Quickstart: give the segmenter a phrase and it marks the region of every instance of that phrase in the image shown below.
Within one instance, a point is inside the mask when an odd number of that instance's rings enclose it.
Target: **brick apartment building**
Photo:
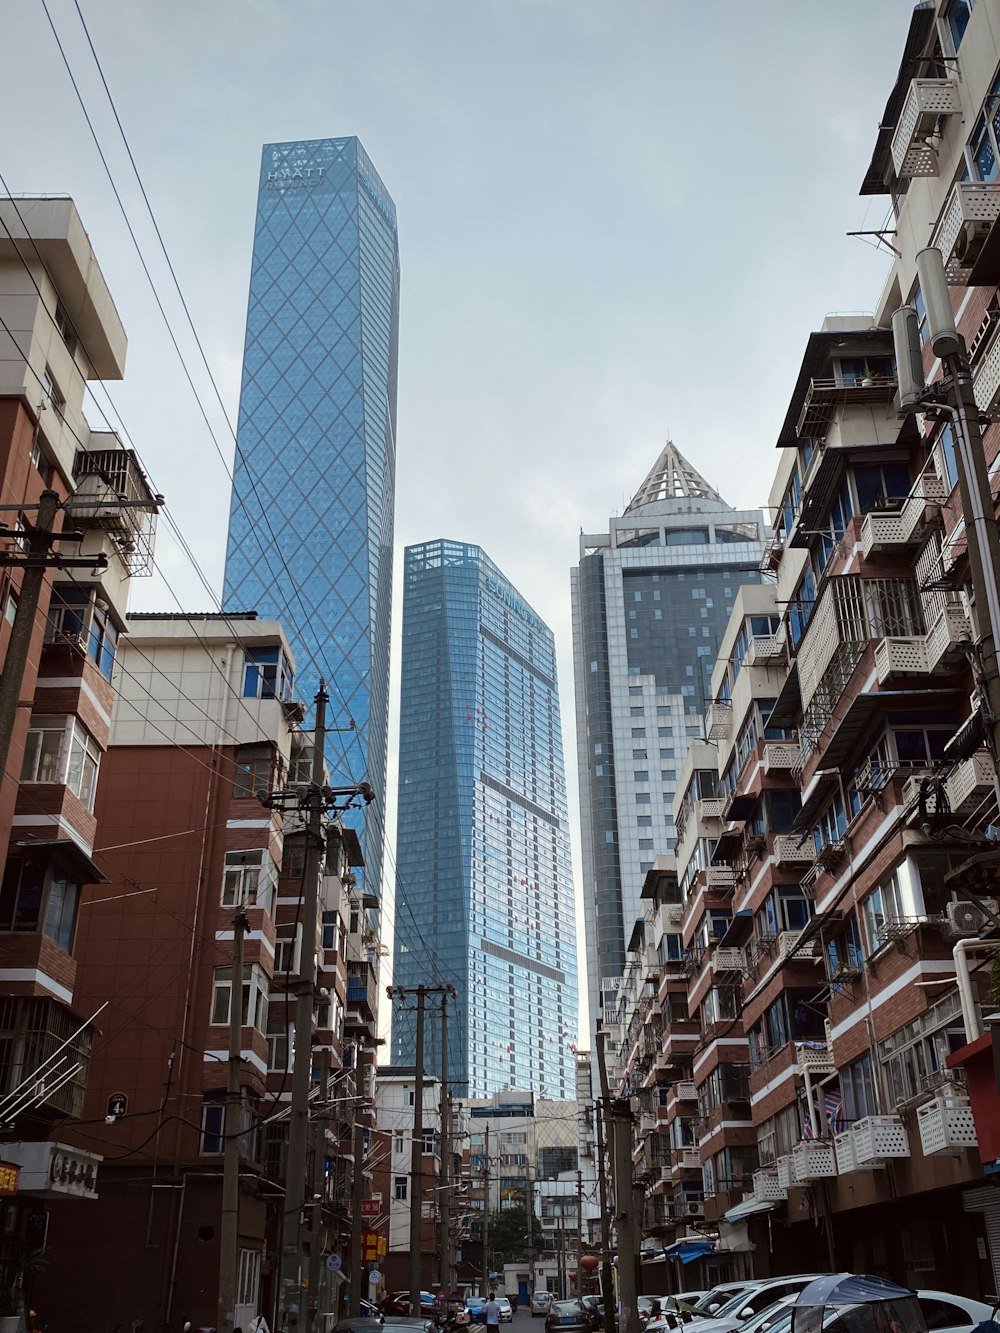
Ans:
[[[0,1208],[0,1289],[16,1302],[45,1242],[48,1204],[62,1199],[79,1229],[97,1193],[100,1156],[69,1139],[67,1128],[82,1115],[88,1061],[100,1027],[91,1004],[77,992],[78,960],[75,939],[86,888],[108,878],[94,859],[101,837],[95,790],[107,746],[114,691],[111,678],[131,577],[149,572],[158,498],[152,494],[133,454],[110,432],[92,431],[82,412],[87,383],[122,378],[126,336],[76,208],[69,198],[0,200],[0,499],[4,509],[0,547],[7,561],[0,571],[0,655],[7,673],[10,638],[22,593],[23,569],[14,563],[26,554],[23,530],[37,521],[39,500],[47,489],[60,501],[53,528],[78,535],[54,543],[64,564],[44,574],[4,770],[0,776],[0,852],[5,860],[0,905],[0,1114],[4,1188]]]
[[[150,1327],[213,1324],[217,1306],[222,1158],[235,910],[245,908],[241,1094],[245,1138],[241,1153],[237,1326],[263,1312],[271,1323],[277,1310],[295,996],[303,945],[300,915],[304,853],[304,817],[261,804],[261,794],[295,787],[311,768],[311,739],[298,728],[305,710],[293,696],[294,664],[281,626],[247,614],[133,616],[115,667],[111,732],[97,799],[104,887],[84,899],[76,938],[77,994],[85,1009],[103,1007],[91,1054],[82,1123],[64,1132],[73,1144],[102,1158],[101,1186],[84,1230],[68,1207],[50,1207],[50,1262],[41,1285],[49,1317],[84,1330],[140,1320]],[[315,948],[320,965],[312,1039],[316,1068],[329,1072],[326,1105],[317,1104],[310,1176],[320,1182],[322,1209],[310,1212],[309,1251],[316,1256],[344,1246],[349,1167],[344,1157],[357,1107],[370,1095],[376,965],[365,899],[351,885],[361,852],[353,830],[330,823]],[[317,1297],[322,1310],[336,1310],[335,1280],[323,1270]],[[95,1277],[85,1290],[73,1278],[83,1267]]]
[[[930,241],[943,255],[958,326],[970,351],[977,407],[991,419],[1000,401],[1000,195],[996,108],[1000,90],[1000,3],[918,4],[861,192],[891,200],[897,258],[873,316],[829,318],[809,337],[778,435],[778,466],[770,497],[773,533],[762,567],[769,583],[741,590],[714,670],[704,743],[689,752],[674,805],[677,840],[645,878],[645,915],[636,923],[611,1034],[619,1082],[636,1100],[636,1175],[647,1191],[644,1242],[656,1284],[689,1234],[708,1238],[711,1252],[684,1272],[687,1286],[720,1276],[848,1268],[975,1295],[995,1288],[1000,1272],[1000,1193],[987,1182],[997,1165],[999,1111],[982,1017],[1000,998],[990,993],[989,962],[998,940],[992,921],[958,895],[947,876],[988,845],[985,831],[997,822],[995,774],[976,647],[982,615],[972,596],[951,424],[944,415],[898,415],[890,315],[904,302],[918,309],[928,381],[942,375],[929,344],[914,255]],[[983,447],[996,495],[1000,428],[988,424]]]

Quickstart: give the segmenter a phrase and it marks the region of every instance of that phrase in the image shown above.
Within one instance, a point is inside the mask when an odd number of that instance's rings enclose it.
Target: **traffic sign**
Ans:
[[[372,1285],[378,1285],[382,1279],[382,1275],[380,1271],[376,1269],[370,1270],[368,1275],[369,1281]]]
[[[343,1258],[338,1254],[332,1253],[326,1256],[326,1268],[332,1272],[339,1272],[343,1265]]]

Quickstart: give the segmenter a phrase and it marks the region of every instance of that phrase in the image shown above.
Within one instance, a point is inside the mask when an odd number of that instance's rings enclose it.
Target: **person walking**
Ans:
[[[489,1298],[484,1308],[484,1319],[487,1330],[492,1329],[499,1331],[501,1312],[501,1308],[495,1297],[495,1291],[491,1290],[489,1294]]]

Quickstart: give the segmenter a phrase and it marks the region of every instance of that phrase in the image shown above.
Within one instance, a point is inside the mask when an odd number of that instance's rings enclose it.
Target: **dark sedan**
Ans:
[[[590,1312],[580,1299],[553,1301],[545,1321],[546,1333],[591,1333],[594,1326]]]

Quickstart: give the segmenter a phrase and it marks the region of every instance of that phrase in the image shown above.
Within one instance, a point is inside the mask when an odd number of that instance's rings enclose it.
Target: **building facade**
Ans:
[[[758,579],[762,530],[760,511],[736,511],[726,504],[669,442],[622,516],[610,521],[608,533],[580,535],[580,563],[571,573],[575,682],[589,1000],[592,1025],[602,1017],[605,995],[611,1010],[626,961],[626,945],[639,908],[643,878],[658,852],[673,842],[672,802],[687,746],[703,735],[705,701],[721,635],[740,584]]]
[[[546,1097],[572,1097],[574,1091],[577,996],[576,939],[554,642],[552,633],[478,546],[437,540],[405,551],[394,979],[405,988],[433,978],[458,988],[457,1018],[449,1035],[449,1071],[456,1097],[483,1096],[513,1085]],[[397,1064],[413,1059],[413,1028],[397,1025],[392,1044]],[[426,1047],[429,1068],[441,1066],[433,1028]]]
[[[73,200],[65,198],[0,199],[0,316],[4,329],[0,359],[0,496],[5,508],[0,575],[0,655],[4,686],[14,685],[17,706],[0,775],[0,852],[4,864],[0,904],[0,1110],[4,1120],[3,1196],[0,1200],[0,1285],[6,1302],[21,1303],[45,1246],[51,1208],[63,1203],[75,1229],[85,1229],[100,1188],[101,1150],[71,1139],[71,1130],[84,1114],[88,1074],[100,1044],[100,1005],[78,989],[81,938],[88,897],[109,879],[97,847],[105,842],[97,802],[98,780],[106,760],[114,692],[113,677],[132,578],[149,572],[158,504],[134,455],[113,433],[92,430],[83,412],[87,384],[123,378],[126,336]],[[24,586],[25,530],[39,521],[39,501],[49,491],[58,505],[52,527],[66,535],[51,546],[63,562],[44,573],[36,606]],[[72,1238],[49,1233],[47,1259],[62,1262],[73,1255]],[[23,670],[13,662],[12,637],[26,623],[28,648]]]
[[[763,566],[769,585],[742,590],[712,674],[706,746],[690,752],[677,792],[675,863],[665,858],[646,879],[647,907],[629,940],[633,987],[614,1036],[617,1078],[634,1100],[637,1166],[647,1194],[645,1240],[666,1253],[693,1221],[711,1245],[698,1276],[849,1269],[971,1295],[994,1289],[1000,1271],[1000,1200],[989,1180],[998,1170],[1000,1112],[985,1017],[1000,1000],[989,968],[1000,941],[996,915],[996,771],[980,644],[993,627],[974,597],[953,421],[945,410],[900,414],[889,319],[902,303],[916,309],[925,380],[942,388],[914,258],[929,241],[942,255],[958,329],[970,354],[972,395],[985,423],[981,446],[994,492],[998,460],[1000,249],[999,147],[993,122],[1000,84],[1000,3],[917,5],[861,192],[892,200],[895,261],[873,317],[831,317],[809,337],[777,436],[778,460],[770,501],[773,523]],[[996,544],[996,527],[986,522],[983,540]]]
[[[300,673],[300,695],[310,708],[322,675],[331,697],[329,761],[335,784],[369,781],[378,796],[365,818],[364,839],[369,885],[378,893],[384,830],[395,455],[399,274],[395,206],[359,141],[352,137],[264,145],[261,164],[224,588],[225,605],[252,608],[287,625]]]
[[[293,699],[294,661],[281,625],[246,614],[134,616],[114,669],[110,737],[97,796],[96,815],[103,820],[101,866],[106,883],[83,898],[76,937],[78,995],[85,1009],[100,1012],[80,1126],[63,1130],[74,1149],[104,1156],[106,1165],[85,1229],[68,1206],[50,1205],[50,1259],[35,1295],[54,1318],[88,1331],[135,1319],[156,1327],[212,1320],[217,1310],[226,1082],[236,913],[245,910],[240,1083],[242,1124],[236,1325],[278,1314],[278,1271],[270,1256],[280,1253],[298,968],[304,955],[300,909],[305,834],[298,814],[262,805],[260,793],[283,787],[311,760],[310,735],[298,729],[305,710]],[[311,1042],[315,1051],[317,1120],[309,1151],[310,1192],[321,1200],[307,1227],[305,1260],[318,1270],[320,1254],[346,1245],[351,1169],[345,1160],[356,1116],[371,1097],[377,955],[365,937],[363,890],[352,884],[361,846],[353,829],[330,824],[314,950],[320,966]],[[337,1311],[332,1279],[325,1271],[310,1274],[321,1312]],[[106,1243],[110,1234],[148,1237],[148,1244]]]

